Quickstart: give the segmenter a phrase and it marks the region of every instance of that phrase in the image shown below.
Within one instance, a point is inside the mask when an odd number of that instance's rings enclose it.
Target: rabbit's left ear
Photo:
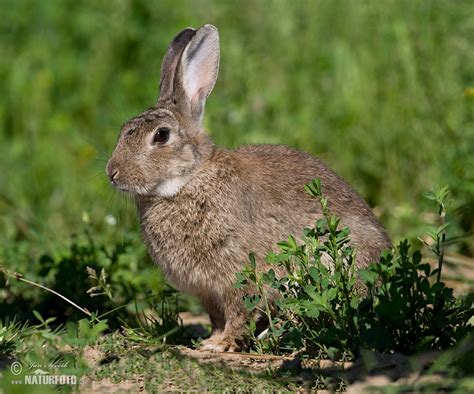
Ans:
[[[218,74],[220,54],[219,41],[219,37],[217,28],[211,25],[205,25],[199,29],[187,45],[181,57],[181,85],[185,94],[188,108],[191,108],[191,113],[194,119],[200,122],[204,113],[204,109],[205,103],[215,84]]]
[[[168,99],[172,96],[174,89],[175,74],[182,54],[187,45],[190,41],[192,37],[196,34],[196,30],[191,28],[186,28],[175,37],[169,45],[167,52],[163,60],[161,69],[160,90],[159,100],[164,101]]]

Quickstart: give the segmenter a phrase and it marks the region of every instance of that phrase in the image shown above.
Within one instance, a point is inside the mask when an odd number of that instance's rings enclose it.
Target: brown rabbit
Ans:
[[[237,151],[217,148],[202,128],[205,103],[217,80],[220,53],[218,31],[214,26],[206,25],[197,30],[188,27],[174,38],[162,63],[159,98],[156,105],[126,123],[123,127],[116,147],[107,165],[107,174],[116,188],[134,195],[141,221],[141,231],[153,260],[162,268],[168,280],[180,290],[197,296],[211,317],[213,335],[203,343],[202,349],[217,351],[234,350],[249,317],[243,305],[241,290],[234,289],[235,273],[241,270],[248,260],[248,252],[254,252],[260,265],[267,251],[290,233],[298,235],[321,215],[318,204],[304,192],[304,184],[315,178],[320,178],[331,209],[351,230],[351,242],[357,249],[357,265],[362,266],[378,259],[381,250],[390,246],[389,238],[363,199],[343,180],[312,155],[284,146],[262,145],[240,147]]]

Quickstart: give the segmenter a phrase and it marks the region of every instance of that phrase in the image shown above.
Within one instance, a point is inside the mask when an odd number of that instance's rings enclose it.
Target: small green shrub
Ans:
[[[261,312],[270,320],[268,329],[256,337],[253,333],[257,323],[253,321],[249,324],[250,339],[256,351],[278,353],[300,350],[313,355],[322,353],[330,357],[340,356],[346,352],[356,357],[362,348],[386,352],[401,352],[409,354],[428,349],[443,349],[458,343],[473,330],[468,322],[473,313],[471,296],[456,298],[453,293],[441,280],[446,231],[449,225],[445,220],[448,203],[446,187],[427,196],[437,202],[442,224],[428,234],[433,240],[431,248],[438,257],[438,267],[434,270],[423,260],[420,251],[410,252],[409,242],[404,240],[393,250],[384,252],[379,261],[359,270],[354,266],[356,252],[350,245],[350,229],[340,226],[340,219],[330,213],[318,179],[305,186],[307,192],[318,200],[324,216],[316,222],[314,228],[305,228],[300,244],[290,235],[287,241],[279,242],[280,253],[268,253],[265,260],[274,267],[262,272],[258,270],[254,256],[250,255],[250,263],[237,277],[236,287],[241,288],[249,285],[257,289],[256,294],[245,296],[244,300],[248,310]],[[322,263],[322,255],[329,255],[332,267]],[[275,301],[271,302],[269,295],[273,290],[279,294]]]

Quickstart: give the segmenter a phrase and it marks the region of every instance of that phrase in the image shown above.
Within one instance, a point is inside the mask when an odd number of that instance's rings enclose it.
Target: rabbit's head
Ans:
[[[107,165],[106,171],[112,184],[119,189],[137,195],[172,197],[190,180],[204,158],[213,151],[213,144],[202,128],[202,121],[206,99],[214,87],[218,72],[219,62],[219,36],[216,28],[210,25],[206,25],[197,30],[187,28],[177,35],[170,44],[162,64],[160,86],[160,93],[156,106],[133,118],[124,124],[114,151]]]

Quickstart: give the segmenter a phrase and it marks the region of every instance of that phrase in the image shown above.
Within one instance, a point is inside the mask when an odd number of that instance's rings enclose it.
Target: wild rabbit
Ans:
[[[217,351],[235,350],[249,316],[242,303],[242,291],[234,288],[235,273],[241,270],[248,260],[248,252],[254,252],[261,267],[264,255],[289,234],[300,235],[304,227],[312,226],[321,213],[317,203],[304,192],[304,184],[315,178],[320,178],[331,209],[351,230],[351,242],[357,249],[357,265],[362,266],[378,259],[381,250],[391,245],[388,236],[363,199],[343,180],[312,155],[284,146],[265,145],[245,146],[235,150],[222,149],[215,146],[202,127],[205,103],[215,84],[218,73],[220,52],[218,31],[214,26],[206,25],[197,30],[188,28],[179,33],[172,41],[162,63],[159,98],[155,106],[126,122],[106,170],[113,186],[134,196],[140,217],[142,234],[152,258],[162,269],[168,280],[180,290],[198,296],[211,318],[212,336],[202,344],[202,349]]]

